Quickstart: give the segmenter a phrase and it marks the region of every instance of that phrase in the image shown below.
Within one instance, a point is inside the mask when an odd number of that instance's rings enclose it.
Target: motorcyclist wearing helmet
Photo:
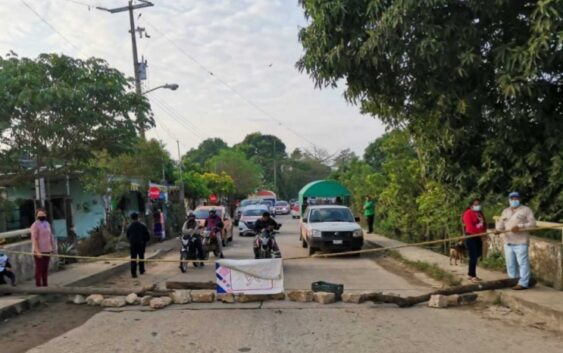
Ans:
[[[256,233],[255,239],[253,243],[255,258],[258,258],[259,254],[258,238],[263,230],[266,230],[271,232],[279,228],[279,224],[272,218],[269,212],[264,212],[261,218],[257,220],[254,224],[254,229]],[[272,237],[273,242],[272,249],[275,252],[279,252],[279,247],[272,232]]]
[[[220,258],[224,258],[223,251],[224,241],[222,238],[222,232],[224,225],[221,218],[217,213],[216,209],[212,208],[209,212],[209,217],[205,220],[204,227],[209,230],[215,233],[217,242],[218,250],[220,254]]]
[[[199,260],[204,260],[204,254],[202,244],[202,236],[200,227],[198,225],[195,214],[191,211],[187,216],[186,221],[183,225],[182,230],[182,235],[189,235],[194,237],[194,245],[196,249],[196,255]],[[198,264],[203,267],[204,265],[203,261]],[[197,267],[198,263],[194,263],[194,266]]]

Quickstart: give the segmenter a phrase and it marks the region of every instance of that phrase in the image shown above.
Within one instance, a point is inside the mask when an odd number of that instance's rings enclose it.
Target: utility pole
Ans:
[[[134,14],[134,10],[136,10],[148,7],[154,6],[154,4],[146,0],[139,0],[141,3],[133,5],[133,0],[128,0],[128,6],[110,9],[100,7],[96,7],[97,9],[107,11],[113,14],[116,13],[127,11],[129,12],[130,28],[131,39],[132,43],[133,59],[134,69],[135,87],[137,94],[141,95],[142,93],[141,89],[140,64],[138,60],[138,56],[136,38],[136,33],[138,30],[141,34],[144,29],[140,28],[135,30]],[[145,139],[144,118],[141,113],[137,116],[137,120],[139,131],[141,138]]]
[[[185,208],[184,199],[185,198],[184,191],[183,170],[182,160],[180,151],[180,147],[179,140],[177,140],[177,146],[179,162],[180,176],[180,182],[181,180],[180,187],[180,202],[183,208],[184,206]]]
[[[274,138],[273,143],[273,158],[274,156],[273,165],[274,169],[273,172],[274,186],[274,190],[276,193],[278,192],[277,187],[277,172],[276,153],[276,138]]]

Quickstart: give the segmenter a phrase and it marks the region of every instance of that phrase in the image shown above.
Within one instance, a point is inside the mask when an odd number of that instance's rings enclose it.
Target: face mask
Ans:
[[[477,212],[481,211],[481,205],[473,205],[472,207],[472,211],[473,210]]]
[[[46,221],[46,217],[44,216],[40,216],[39,218],[38,216],[39,221],[43,222]]]
[[[510,200],[510,206],[514,208],[518,207],[519,205],[520,207],[520,201],[518,200]]]

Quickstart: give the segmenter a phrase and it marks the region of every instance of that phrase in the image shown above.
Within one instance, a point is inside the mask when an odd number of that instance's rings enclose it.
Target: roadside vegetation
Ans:
[[[394,250],[391,250],[387,253],[394,259],[414,270],[419,271],[429,276],[429,277],[441,282],[449,286],[458,286],[462,284],[462,279],[455,275],[447,271],[442,269],[436,264],[432,264],[427,262],[421,261],[412,261],[405,258],[399,252]]]

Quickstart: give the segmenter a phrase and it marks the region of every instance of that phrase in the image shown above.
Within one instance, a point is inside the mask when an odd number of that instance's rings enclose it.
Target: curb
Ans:
[[[31,295],[25,297],[18,301],[6,306],[0,308],[0,320],[4,320],[11,317],[18,315],[30,309],[55,297],[56,296],[44,295]],[[63,287],[70,286],[89,286],[95,283],[103,281],[128,269],[130,264],[129,262],[124,262],[115,266],[99,272],[87,275],[71,282],[64,284]],[[145,258],[150,259],[158,258],[173,250],[173,246],[165,249],[158,249],[152,254]]]
[[[534,314],[543,316],[547,319],[561,325],[563,324],[563,312],[553,309],[548,306],[543,305],[515,296],[509,291],[502,290],[492,290],[486,292],[491,293],[499,293],[501,296],[501,301],[507,306]],[[374,241],[365,239],[365,242],[369,243],[376,246],[382,246]],[[448,270],[441,268],[444,270]]]

